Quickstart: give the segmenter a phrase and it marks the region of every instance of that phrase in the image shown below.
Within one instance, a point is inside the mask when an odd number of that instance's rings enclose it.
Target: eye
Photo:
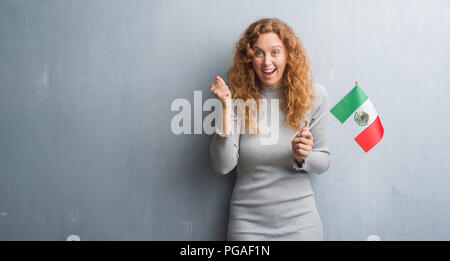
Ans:
[[[281,52],[278,50],[277,50],[273,51],[274,56],[275,55],[277,55]]]
[[[255,56],[261,56],[262,54],[262,52],[258,50],[256,51],[255,52]]]

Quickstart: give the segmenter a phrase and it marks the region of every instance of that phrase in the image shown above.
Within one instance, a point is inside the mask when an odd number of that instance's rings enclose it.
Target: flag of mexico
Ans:
[[[382,125],[378,114],[376,111],[374,106],[368,97],[358,85],[358,84],[341,100],[329,111],[344,125],[351,130],[354,136],[354,139],[366,153],[376,145],[382,138],[384,133],[384,129]]]

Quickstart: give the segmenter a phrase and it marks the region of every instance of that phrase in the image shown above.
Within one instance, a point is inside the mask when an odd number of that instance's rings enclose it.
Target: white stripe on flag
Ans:
[[[367,99],[361,106],[356,109],[353,113],[343,124],[344,128],[348,130],[350,133],[352,138],[354,138],[358,135],[367,127],[376,120],[376,119],[378,115],[370,99]],[[355,122],[354,117],[355,113],[362,111],[369,113],[369,120],[368,124],[364,126],[360,126]]]

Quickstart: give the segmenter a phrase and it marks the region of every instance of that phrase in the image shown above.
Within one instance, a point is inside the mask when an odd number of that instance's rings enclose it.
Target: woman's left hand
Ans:
[[[302,131],[295,136],[292,141],[292,153],[294,158],[301,164],[304,160],[309,154],[312,149],[313,145],[313,137],[311,133],[305,128],[303,128]]]

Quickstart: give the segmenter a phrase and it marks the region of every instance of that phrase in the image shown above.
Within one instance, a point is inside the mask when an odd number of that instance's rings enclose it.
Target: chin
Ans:
[[[269,82],[263,83],[265,86],[274,87],[275,85],[275,87],[279,85],[277,84],[279,81],[274,82],[276,81],[273,82]]]

